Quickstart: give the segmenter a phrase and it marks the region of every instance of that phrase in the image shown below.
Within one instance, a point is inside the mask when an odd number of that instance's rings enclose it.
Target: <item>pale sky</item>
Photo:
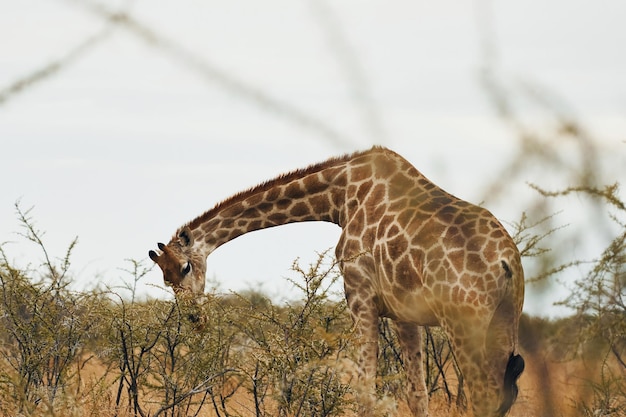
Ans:
[[[199,1],[195,0],[105,1],[103,10],[125,12],[132,18],[115,25],[79,0],[0,0],[0,171],[3,186],[0,195],[0,241],[18,262],[36,264],[28,245],[18,243],[14,203],[20,199],[23,208],[35,207],[32,213],[53,255],[62,256],[71,239],[79,237],[72,264],[78,282],[88,288],[95,281],[117,285],[127,258],[144,259],[158,241],[168,242],[175,229],[230,195],[278,174],[379,143],[398,151],[434,182],[461,198],[480,204],[487,183],[505,167],[520,146],[510,128],[500,120],[479,80],[486,56],[494,66],[498,80],[515,91],[541,90],[586,124],[607,160],[608,182],[622,181],[626,164],[626,2],[619,0],[594,1],[568,0],[510,2],[498,1],[267,0]],[[337,243],[339,227],[317,223],[286,226],[246,235],[220,248],[209,259],[207,276],[221,282],[221,291],[239,290],[258,285],[278,299],[290,293],[291,262],[298,257],[305,264]],[[505,222],[517,221],[523,211],[528,182],[563,186],[557,177],[532,166],[510,186],[512,198],[486,206]],[[142,282],[141,292],[165,298],[160,270],[154,268]],[[67,65],[18,92],[13,89],[17,82],[67,58]],[[521,101],[516,104],[532,123],[542,127],[539,106]]]

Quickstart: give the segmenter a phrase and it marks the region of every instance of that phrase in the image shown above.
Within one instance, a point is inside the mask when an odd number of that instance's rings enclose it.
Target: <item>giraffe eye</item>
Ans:
[[[185,276],[191,272],[192,267],[190,262],[187,262],[181,271],[183,276]]]

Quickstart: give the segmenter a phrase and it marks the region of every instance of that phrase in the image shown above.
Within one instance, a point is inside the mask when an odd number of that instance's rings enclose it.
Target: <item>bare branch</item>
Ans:
[[[544,196],[549,197],[555,197],[564,196],[575,193],[581,193],[591,195],[589,196],[600,198],[604,200],[608,203],[622,211],[626,211],[626,206],[622,200],[618,197],[619,185],[618,183],[608,185],[603,188],[592,187],[587,185],[581,186],[569,187],[560,191],[547,191],[536,185],[531,183],[529,186],[537,191]]]
[[[0,106],[4,104],[17,95],[66,69],[77,60],[93,49],[93,47],[105,40],[111,33],[111,27],[107,26],[68,51],[65,55],[45,65],[14,81],[6,87],[0,89]]]
[[[109,9],[100,4],[90,1],[66,0],[109,22],[113,22],[150,46],[170,57],[176,62],[194,71],[204,79],[221,87],[230,93],[256,105],[260,108],[279,116],[326,139],[336,146],[347,149],[353,149],[356,143],[345,134],[341,133],[321,119],[311,115],[291,104],[275,97],[258,87],[231,75],[209,60],[194,53],[176,41],[162,34],[125,12],[116,12]]]
[[[175,407],[181,403],[188,398],[195,395],[206,392],[211,388],[210,383],[219,377],[223,376],[228,373],[237,371],[231,368],[227,368],[216,374],[212,375],[204,380],[181,396],[177,397],[175,401],[160,408],[153,416],[156,417],[165,412]]]
[[[347,34],[342,30],[342,26],[326,0],[310,0],[314,13],[328,38],[328,47],[334,55],[337,63],[344,76],[344,81],[348,87],[356,110],[360,113],[361,123],[374,142],[381,144],[385,141],[385,133],[381,114],[375,100],[363,66],[359,61],[358,56],[354,49],[350,44]]]

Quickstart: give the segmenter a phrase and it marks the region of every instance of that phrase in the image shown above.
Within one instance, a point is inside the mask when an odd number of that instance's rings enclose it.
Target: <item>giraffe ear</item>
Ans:
[[[185,226],[184,228],[179,231],[178,235],[179,243],[183,246],[189,246],[193,245],[194,241],[193,240],[193,236],[189,227]]]
[[[155,251],[151,250],[149,252],[149,257],[156,263],[158,260],[158,255]]]

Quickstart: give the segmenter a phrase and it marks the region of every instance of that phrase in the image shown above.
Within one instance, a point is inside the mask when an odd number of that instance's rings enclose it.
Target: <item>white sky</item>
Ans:
[[[7,97],[0,105],[0,242],[18,242],[14,202],[19,199],[23,208],[36,207],[32,213],[52,253],[61,257],[74,235],[79,237],[72,268],[85,287],[97,281],[116,286],[127,258],[143,259],[157,241],[167,242],[176,228],[231,194],[289,170],[379,143],[400,152],[428,177],[457,196],[479,203],[486,184],[507,162],[519,146],[509,128],[498,119],[479,81],[484,54],[480,36],[485,35],[496,49],[495,61],[505,84],[533,83],[558,93],[598,139],[609,166],[626,167],[626,3],[622,0],[493,1],[271,0],[103,2],[111,10],[125,10],[153,34],[108,24],[78,1],[0,0],[0,94]],[[307,263],[319,252],[335,245],[340,231],[335,225],[317,223],[286,226],[246,235],[220,248],[209,259],[207,276],[219,280],[223,291],[244,289],[261,283],[263,289],[279,297],[291,292],[285,279],[294,258]],[[15,95],[6,92],[14,82],[63,57],[108,26],[108,32],[55,74]],[[528,169],[528,176],[511,185],[512,196],[526,193],[526,182],[544,183],[554,181],[545,171]],[[524,209],[522,201],[488,207],[504,221],[516,221]],[[152,287],[163,283],[157,267],[146,278],[140,290],[162,298],[168,294]],[[20,262],[34,262],[27,244],[9,243],[4,248]],[[341,134],[336,140],[295,120],[302,114]],[[267,97],[284,107],[260,103]],[[167,43],[147,42],[154,34]]]

